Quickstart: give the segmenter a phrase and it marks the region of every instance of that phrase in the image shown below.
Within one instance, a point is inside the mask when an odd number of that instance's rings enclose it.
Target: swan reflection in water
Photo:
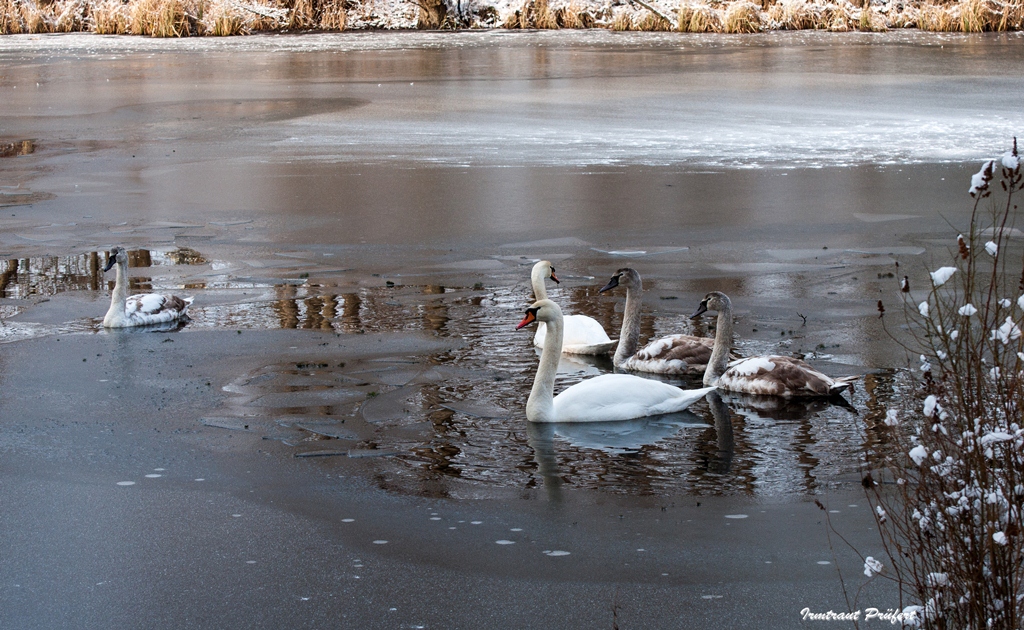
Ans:
[[[177,332],[187,327],[191,320],[188,316],[177,320],[146,325],[118,328],[106,328],[104,329],[107,334],[122,335],[144,333],[162,333]]]
[[[534,459],[550,501],[561,500],[561,488],[564,483],[558,464],[556,441],[563,441],[576,448],[597,450],[613,455],[619,455],[639,452],[643,447],[663,441],[688,428],[702,430],[711,428],[706,419],[690,410],[675,413],[624,421],[592,423],[541,423],[527,422],[527,441],[534,453]],[[722,474],[729,472],[733,456],[734,442],[731,411],[717,392],[709,392],[706,396],[714,421],[716,436],[716,456],[710,464],[711,472]]]
[[[670,437],[687,427],[703,429],[708,428],[707,421],[689,410],[679,412],[630,420],[593,423],[554,423],[554,434],[576,447],[602,451],[610,454],[637,453],[645,446],[657,443]]]
[[[745,418],[781,421],[800,421],[805,420],[832,407],[839,407],[854,415],[858,415],[856,409],[842,396],[823,398],[801,398],[790,399],[774,396],[765,396],[728,392],[719,390],[718,394],[727,405]]]
[[[730,472],[734,451],[734,440],[731,410],[716,390],[708,393],[706,397],[715,423],[717,446],[716,456],[709,462],[708,468],[711,473],[724,474]]]
[[[527,443],[533,449],[535,462],[550,502],[557,503],[561,501],[561,489],[563,481],[558,468],[557,455],[554,444],[555,424],[527,422]]]

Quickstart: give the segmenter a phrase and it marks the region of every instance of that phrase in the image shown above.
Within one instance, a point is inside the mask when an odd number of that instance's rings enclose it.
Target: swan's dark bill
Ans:
[[[623,270],[619,270],[616,275],[612,276],[608,283],[603,287],[599,289],[599,293],[603,293],[613,289],[619,286],[619,277],[622,271]]]
[[[108,272],[116,263],[116,250],[111,250],[107,255],[107,262],[103,269],[104,273]]]

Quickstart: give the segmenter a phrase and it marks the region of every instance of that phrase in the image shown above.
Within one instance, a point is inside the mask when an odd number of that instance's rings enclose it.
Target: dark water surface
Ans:
[[[611,34],[469,33],[317,36],[171,41],[79,35],[10,37],[1,41],[4,152],[0,252],[8,258],[0,304],[7,339],[95,330],[107,294],[100,250],[119,243],[137,249],[136,288],[197,295],[189,330],[303,328],[340,333],[415,332],[461,342],[455,350],[364,365],[272,361],[252,373],[226,374],[223,416],[254,418],[304,434],[300,420],[348,424],[345,437],[399,453],[391,462],[433,482],[516,488],[540,484],[547,464],[564,466],[567,484],[631,494],[698,492],[768,495],[815,492],[830,481],[854,479],[865,441],[893,395],[892,374],[910,361],[881,330],[874,309],[879,297],[895,302],[895,261],[922,278],[932,251],[942,252],[970,207],[965,191],[977,160],[1001,152],[1024,126],[1024,39],[1013,36],[775,34],[743,38]],[[691,330],[687,315],[707,290],[726,290],[738,307],[739,352],[799,352],[834,374],[870,374],[850,399],[857,411],[822,404],[755,407],[734,400],[725,419],[703,404],[679,419],[554,430],[555,450],[538,448],[521,415],[537,359],[527,337],[511,330],[529,296],[528,269],[537,258],[552,259],[567,282],[552,293],[568,310],[592,315],[617,332],[622,296],[598,296],[596,290],[618,266],[635,266],[647,280],[645,337]],[[561,385],[610,369],[607,361],[567,365]]]

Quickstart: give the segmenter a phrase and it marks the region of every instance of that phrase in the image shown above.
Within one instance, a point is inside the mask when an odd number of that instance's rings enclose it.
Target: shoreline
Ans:
[[[436,30],[454,33],[464,30],[598,30],[742,34],[800,30],[836,32],[876,32],[910,29],[932,32],[1012,32],[1024,30],[1024,0],[996,3],[989,0],[960,0],[952,3],[887,0],[881,2],[836,0],[812,3],[793,1],[706,0],[674,4],[670,2],[574,0],[484,0],[450,5],[442,0],[428,0],[423,3],[393,0],[369,3],[348,3],[335,0],[304,0],[263,3],[226,0],[104,0],[58,0],[46,3],[0,1],[0,35],[85,32],[107,35],[142,35],[163,38],[246,35],[260,33],[292,33],[397,30]]]

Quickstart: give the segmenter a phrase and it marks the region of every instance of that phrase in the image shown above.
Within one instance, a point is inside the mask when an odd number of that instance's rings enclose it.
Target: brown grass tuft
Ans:
[[[0,35],[13,34],[23,33],[23,22],[20,10],[18,4],[15,0],[0,0]]]
[[[147,35],[155,37],[180,37],[198,33],[193,30],[190,17],[186,12],[185,5],[175,0],[137,0],[130,5],[129,14],[128,33],[135,35]]]
[[[566,6],[560,8],[555,11],[556,21],[561,28],[578,29],[582,29],[593,28],[595,21],[594,16],[585,8],[574,2],[572,2]]]
[[[999,11],[995,22],[995,26],[994,30],[1001,31],[1006,31],[1011,30],[1015,31],[1024,30],[1024,0],[1011,0],[1000,5],[1001,11]]]
[[[776,23],[779,28],[786,30],[817,29],[823,28],[822,17],[819,13],[816,6],[808,4],[805,0],[785,0],[770,7],[768,11],[768,17]],[[833,5],[826,5],[826,10]]]
[[[90,16],[93,31],[99,34],[126,34],[128,30],[129,15],[127,5],[120,0],[102,0],[91,7]]]
[[[86,30],[86,22],[85,15],[87,8],[85,0],[70,0],[62,3],[55,2],[50,5],[53,11],[52,31],[65,33]]]
[[[904,5],[901,9],[891,12],[888,16],[891,28],[916,28],[918,21],[918,12],[916,7],[908,5]]]
[[[924,4],[919,8],[917,25],[919,29],[927,31],[946,32],[958,30],[958,21],[954,15],[952,8],[944,6]]]
[[[287,27],[290,29],[305,29],[314,28],[319,25],[316,18],[317,4],[315,0],[294,0],[291,4]]]
[[[662,17],[650,12],[645,12],[645,14],[633,23],[637,30],[648,31],[669,31],[673,30],[673,25]]]
[[[996,19],[995,13],[989,6],[987,0],[961,0],[960,5],[960,24],[962,32],[982,32],[990,30],[994,30]]]
[[[326,0],[320,4],[319,28],[330,31],[341,31],[345,30],[347,23],[347,12],[345,0]]]
[[[869,3],[865,3],[865,6],[861,9],[858,26],[859,30],[866,32],[883,32],[888,30],[885,20],[880,14],[872,9]]]
[[[691,5],[690,19],[686,29],[689,33],[722,33],[722,20],[717,11],[709,6]]]
[[[847,32],[853,30],[857,22],[854,18],[848,4],[844,4],[829,5],[826,10],[822,12],[822,23],[825,29],[835,32]]]
[[[677,19],[676,30],[680,32],[688,32],[694,9],[690,4],[681,4],[677,10]]]
[[[203,34],[214,36],[231,36],[245,34],[249,31],[246,27],[246,17],[242,10],[228,3],[215,0],[206,7],[203,14],[202,27]]]
[[[616,15],[609,28],[614,31],[628,31],[635,30],[632,17],[628,12],[621,12],[617,15]]]
[[[40,3],[33,0],[1,0],[0,5],[0,34],[70,32],[88,30],[89,24],[87,17],[88,6],[85,0],[57,0],[52,2]]]
[[[547,0],[527,0],[521,9],[512,14],[501,27],[511,29],[557,29],[561,26],[556,12],[550,9]]]
[[[761,31],[760,7],[752,2],[742,0],[728,5],[723,21],[723,31],[727,33],[753,33]]]

